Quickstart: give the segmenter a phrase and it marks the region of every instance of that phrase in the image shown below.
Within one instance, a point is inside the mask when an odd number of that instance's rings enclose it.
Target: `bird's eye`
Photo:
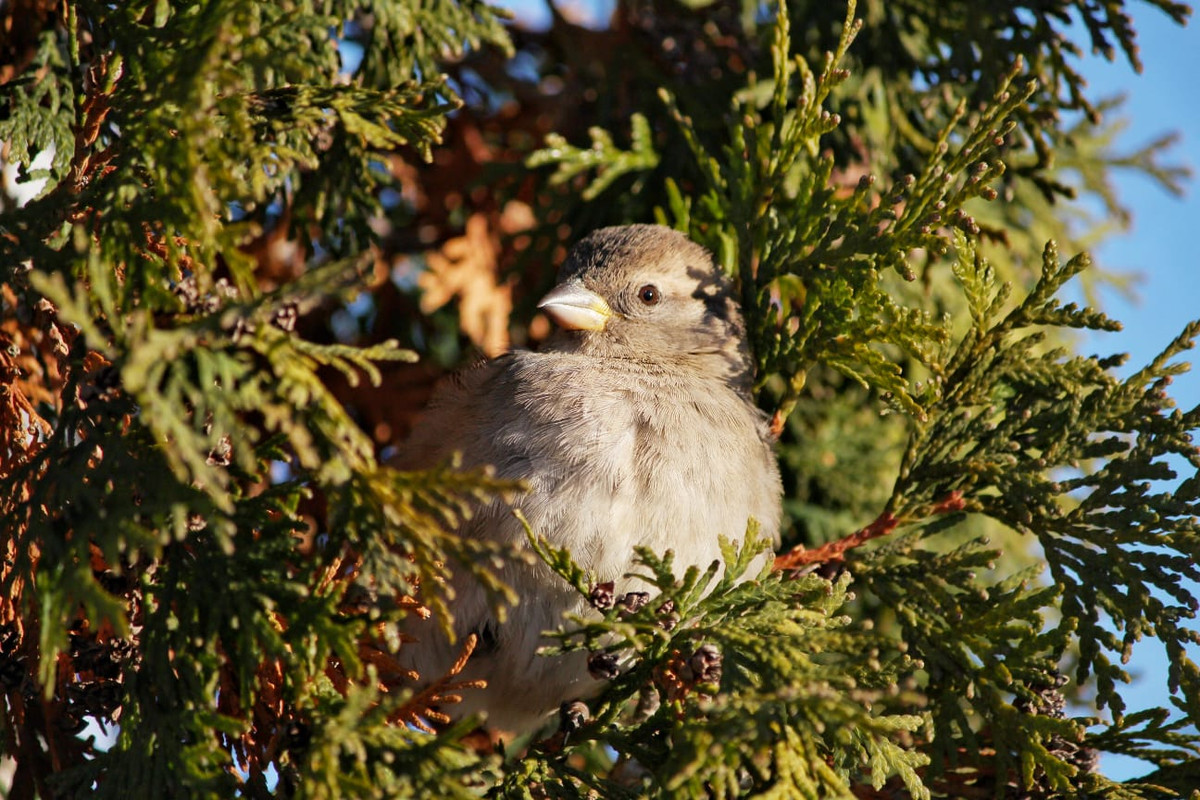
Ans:
[[[648,284],[641,287],[638,291],[638,297],[645,305],[656,305],[661,299],[661,294],[657,287],[651,284]]]

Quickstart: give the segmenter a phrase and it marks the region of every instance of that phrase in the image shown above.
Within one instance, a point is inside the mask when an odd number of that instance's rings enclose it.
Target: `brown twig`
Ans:
[[[793,570],[809,564],[844,560],[846,551],[855,548],[872,539],[890,534],[898,525],[898,519],[889,512],[884,512],[871,523],[849,535],[811,550],[799,545],[786,553],[777,556],[774,565],[774,570]]]
[[[846,552],[860,546],[870,540],[891,534],[901,523],[901,519],[890,512],[884,512],[868,525],[840,539],[825,544],[815,549],[807,549],[802,544],[776,557],[773,569],[778,570],[795,570],[810,564],[822,564],[844,560]],[[917,516],[916,518],[959,511],[966,507],[962,492],[955,490],[927,509],[926,513]]]

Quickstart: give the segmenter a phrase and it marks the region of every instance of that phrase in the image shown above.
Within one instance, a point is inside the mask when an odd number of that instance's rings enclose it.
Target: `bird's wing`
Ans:
[[[496,456],[494,438],[488,430],[494,430],[498,399],[502,405],[503,377],[509,358],[503,357],[478,363],[446,378],[437,386],[413,433],[388,463],[399,470],[422,470],[446,464],[458,452],[465,468],[494,463]],[[450,580],[457,642],[452,642],[443,635],[436,620],[412,616],[403,623],[404,632],[419,642],[402,648],[399,658],[408,668],[415,669],[426,683],[443,675],[458,657],[466,634],[476,633],[481,636],[480,647],[472,661],[478,661],[493,645],[495,621],[488,595],[467,571],[454,566]],[[495,538],[493,529],[501,520],[500,508],[484,505],[463,521],[457,534],[469,538]]]
[[[446,378],[437,386],[426,409],[418,420],[412,436],[402,444],[390,463],[398,469],[411,470],[431,468],[448,462],[456,452],[462,456],[464,466],[474,466],[491,463],[493,444],[486,432],[495,425],[496,409],[494,387],[507,368],[511,356],[502,356],[495,359],[478,363]]]

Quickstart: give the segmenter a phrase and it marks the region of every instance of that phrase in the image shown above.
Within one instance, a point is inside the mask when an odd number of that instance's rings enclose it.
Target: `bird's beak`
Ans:
[[[599,331],[604,329],[608,320],[614,313],[611,308],[601,296],[586,288],[579,279],[575,278],[557,286],[540,300],[537,307],[544,311],[561,327],[568,330],[582,330]]]

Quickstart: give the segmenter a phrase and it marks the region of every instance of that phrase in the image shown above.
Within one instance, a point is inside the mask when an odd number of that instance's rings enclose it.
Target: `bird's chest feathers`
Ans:
[[[634,497],[649,502],[670,502],[674,496],[689,489],[698,489],[714,475],[712,460],[718,456],[720,434],[714,431],[713,409],[704,408],[709,401],[682,393],[665,392],[656,396],[619,391],[609,398],[592,398],[587,415],[592,421],[577,424],[581,438],[591,431],[592,439],[581,466],[593,469],[615,495]]]
[[[716,555],[716,535],[741,536],[750,509],[743,475],[747,458],[762,450],[751,409],[730,389],[717,381],[705,386],[702,382],[565,380],[555,383],[552,391],[518,392],[515,398],[525,424],[510,433],[525,441],[510,444],[554,457],[523,461],[532,491],[522,504],[538,532],[570,550],[584,567],[615,578],[628,568],[632,542],[660,551],[703,539],[705,545],[689,549],[706,560]],[[616,386],[603,391],[594,390],[597,383]]]
[[[532,434],[557,454],[550,467],[608,494],[643,497],[667,494],[704,483],[721,470],[713,461],[728,442],[729,414],[720,410],[713,397],[696,391],[662,389],[655,393],[639,387],[597,392],[567,388],[550,403],[536,403],[526,411],[534,421]],[[731,393],[728,399],[741,404]]]

